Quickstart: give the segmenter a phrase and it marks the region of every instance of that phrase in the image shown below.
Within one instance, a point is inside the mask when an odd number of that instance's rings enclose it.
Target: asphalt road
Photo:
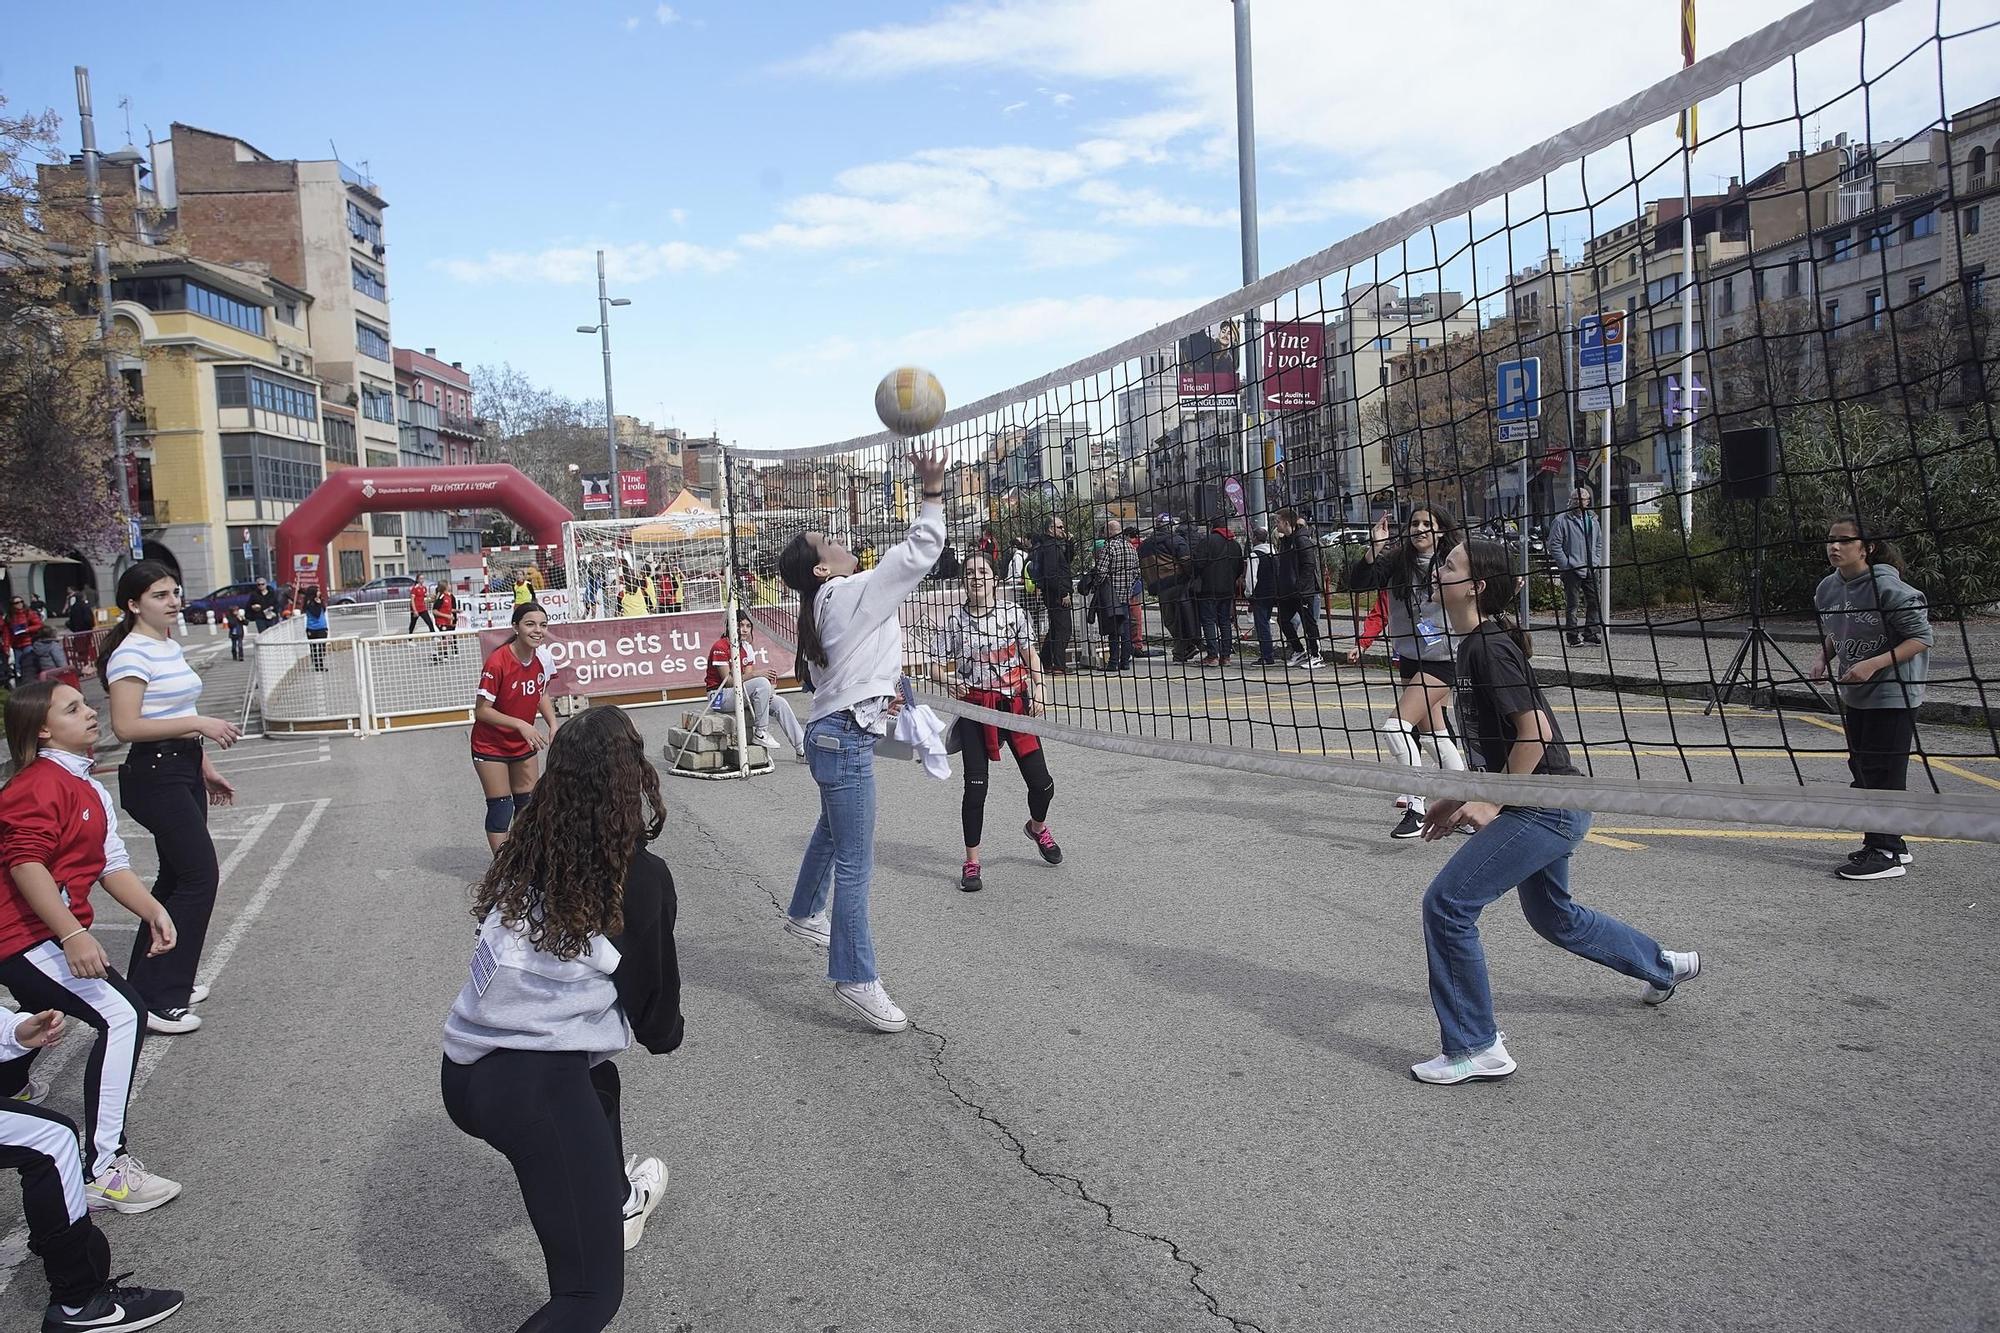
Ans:
[[[2000,1109],[1984,1076],[2000,1062],[1994,848],[1923,842],[1911,877],[1867,886],[1830,877],[1848,835],[1756,834],[1608,817],[1575,861],[1577,895],[1706,960],[1705,975],[1658,1011],[1639,1004],[1636,984],[1545,945],[1503,900],[1484,930],[1500,1014],[1521,1071],[1503,1085],[1417,1086],[1405,1068],[1437,1050],[1416,910],[1424,885],[1452,848],[1390,842],[1386,799],[1056,746],[1054,825],[1068,856],[1050,869],[1019,830],[1024,796],[1009,764],[996,768],[983,895],[956,892],[958,788],[884,762],[874,912],[884,979],[918,1027],[895,1037],[863,1030],[829,994],[822,956],[779,932],[779,913],[817,806],[808,774],[789,760],[750,784],[668,780],[674,818],[659,846],[679,881],[688,1042],[675,1056],[624,1056],[628,1143],[668,1161],[669,1193],[629,1264],[622,1330],[896,1333],[906,1330],[1974,1330],[2000,1325]],[[363,739],[247,742],[227,755],[243,804],[216,819],[228,871],[206,962],[215,988],[201,1033],[153,1043],[133,1115],[133,1150],[187,1190],[155,1214],[106,1220],[118,1270],[191,1293],[174,1327],[204,1330],[511,1330],[544,1292],[540,1260],[503,1160],[450,1127],[438,1100],[439,1029],[472,940],[465,891],[487,858],[461,729]],[[45,1296],[11,1197],[0,1197],[0,1325],[30,1328]],[[83,1042],[62,1047],[53,1104],[75,1113]],[[657,754],[670,712],[634,712]]]

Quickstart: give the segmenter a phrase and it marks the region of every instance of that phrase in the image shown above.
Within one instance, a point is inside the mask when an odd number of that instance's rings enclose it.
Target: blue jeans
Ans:
[[[1476,925],[1481,910],[1518,885],[1522,914],[1537,933],[1560,947],[1629,976],[1663,987],[1673,982],[1656,941],[1615,919],[1573,902],[1567,889],[1570,853],[1590,829],[1588,812],[1507,806],[1493,822],[1462,845],[1428,887],[1422,911],[1428,958],[1430,995],[1439,1021],[1443,1053],[1451,1058],[1472,1054],[1491,1046],[1498,1036],[1484,954]]]
[[[877,737],[858,726],[845,711],[809,724],[805,730],[807,760],[820,794],[821,812],[806,849],[788,912],[793,918],[811,917],[824,907],[832,894],[828,977],[835,982],[867,982],[878,978],[868,914],[868,897],[872,872],[876,801],[873,770]]]
[[[1259,661],[1264,664],[1270,664],[1276,661],[1275,647],[1272,634],[1272,620],[1275,604],[1268,600],[1256,599],[1251,602],[1259,653]]]

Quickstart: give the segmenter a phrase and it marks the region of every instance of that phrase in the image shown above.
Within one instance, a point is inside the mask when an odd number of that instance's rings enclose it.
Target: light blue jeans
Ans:
[[[1521,910],[1535,932],[1562,948],[1624,974],[1662,987],[1673,983],[1656,941],[1620,921],[1573,902],[1568,891],[1569,856],[1588,831],[1591,817],[1584,811],[1508,807],[1458,849],[1432,882],[1424,898],[1422,913],[1428,958],[1430,995],[1439,1021],[1443,1054],[1456,1058],[1486,1049],[1498,1038],[1491,993],[1477,922],[1482,909],[1518,885]]]
[[[834,982],[867,982],[878,978],[868,913],[876,808],[874,773],[876,736],[860,728],[846,711],[808,724],[805,734],[808,765],[819,790],[821,811],[808,844],[788,911],[795,919],[815,915],[832,898],[828,976]]]

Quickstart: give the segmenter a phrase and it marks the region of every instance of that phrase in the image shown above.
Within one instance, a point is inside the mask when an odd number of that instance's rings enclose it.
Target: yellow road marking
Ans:
[[[1585,841],[1607,846],[1626,851],[1641,850],[1646,849],[1644,844],[1617,839],[1594,830],[1586,835]]]
[[[1933,767],[1993,789],[2000,790],[2000,781],[1990,777],[1969,770],[1947,760],[1931,757],[1917,757]]]
[[[1592,831],[1621,835],[1686,837],[1732,840],[1852,841],[1859,835],[1850,832],[1823,830],[1764,830],[1656,827],[1611,827]],[[1925,836],[1910,836],[1907,840],[1911,842],[1974,845],[1976,840]]]

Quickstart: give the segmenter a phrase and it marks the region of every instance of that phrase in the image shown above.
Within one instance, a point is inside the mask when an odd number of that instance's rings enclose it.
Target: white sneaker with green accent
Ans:
[[[85,1188],[87,1207],[91,1212],[109,1210],[124,1214],[140,1214],[161,1206],[178,1196],[183,1187],[178,1183],[147,1171],[139,1161],[128,1153],[117,1157],[110,1168],[89,1182]]]
[[[623,1248],[629,1251],[639,1244],[649,1217],[663,1195],[668,1173],[662,1162],[657,1158],[632,1155],[626,1158],[626,1176],[629,1185],[628,1198],[625,1203],[623,1221],[624,1231]]]
[[[1504,1046],[1504,1034],[1499,1034],[1489,1048],[1471,1054],[1457,1057],[1442,1055],[1411,1067],[1412,1076],[1420,1082],[1437,1085],[1451,1085],[1467,1081],[1502,1079],[1514,1072],[1517,1066]]]

